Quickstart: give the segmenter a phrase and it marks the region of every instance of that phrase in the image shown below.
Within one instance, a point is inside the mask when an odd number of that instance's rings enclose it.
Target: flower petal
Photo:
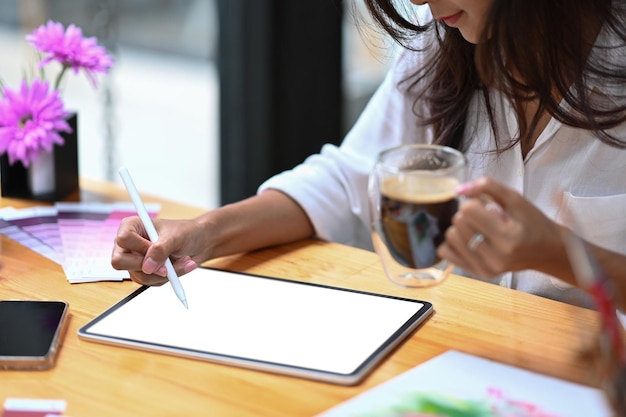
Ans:
[[[51,150],[55,144],[63,145],[64,141],[59,131],[71,132],[71,128],[65,119],[69,114],[63,107],[63,103],[57,90],[50,91],[48,83],[35,78],[30,85],[26,81],[22,82],[19,90],[4,89],[4,96],[0,102],[0,153],[8,153],[10,165],[19,160],[27,167],[36,158],[42,150]]]

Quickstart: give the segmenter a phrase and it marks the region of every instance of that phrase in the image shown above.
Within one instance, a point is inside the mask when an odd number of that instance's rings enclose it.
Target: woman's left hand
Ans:
[[[453,218],[452,224],[445,234],[445,241],[438,247],[438,255],[471,274],[485,278],[492,278],[504,272],[531,269],[549,273],[561,266],[569,266],[566,250],[562,242],[561,226],[552,221],[521,195],[515,191],[487,177],[483,177],[474,181],[461,185],[458,191],[460,195],[467,197]]]

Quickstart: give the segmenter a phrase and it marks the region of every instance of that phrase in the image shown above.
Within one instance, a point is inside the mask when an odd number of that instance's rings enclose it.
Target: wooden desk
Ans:
[[[440,286],[426,289],[404,289],[387,282],[376,254],[341,245],[312,240],[212,261],[210,265],[221,268],[427,300],[434,304],[435,313],[410,339],[398,348],[359,386],[345,387],[215,364],[109,346],[78,340],[77,329],[138,287],[130,281],[77,284],[68,284],[60,266],[7,239],[1,241],[0,297],[4,299],[63,299],[71,304],[71,321],[56,366],[50,371],[0,371],[0,401],[10,397],[60,398],[68,401],[66,415],[75,417],[98,416],[171,416],[175,415],[204,416],[312,416],[379,384],[449,349],[454,349],[576,382],[585,383],[589,381],[588,369],[577,359],[580,348],[593,338],[598,327],[598,318],[595,312],[458,276],[452,276]],[[83,181],[83,200],[128,200],[124,190],[111,184]],[[143,196],[147,202],[162,201],[161,217],[186,217],[201,213],[201,209]],[[3,199],[2,205],[24,206],[30,203]]]

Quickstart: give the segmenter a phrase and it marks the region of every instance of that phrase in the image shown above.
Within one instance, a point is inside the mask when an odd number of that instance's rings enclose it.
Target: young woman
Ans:
[[[212,258],[314,236],[371,249],[366,182],[375,158],[381,150],[404,143],[433,142],[459,148],[467,154],[471,181],[458,191],[473,198],[463,205],[438,252],[470,274],[490,279],[501,285],[583,306],[592,306],[589,295],[576,287],[561,237],[570,215],[588,225],[586,237],[601,257],[616,265],[626,253],[626,152],[626,12],[622,2],[606,0],[414,0],[397,8],[398,0],[365,0],[374,19],[404,48],[376,93],[340,147],[326,145],[300,165],[263,183],[255,197],[211,211],[196,219],[179,221],[155,220],[160,239],[151,245],[138,218],[129,218],[120,226],[111,261],[115,268],[129,270],[134,281],[150,285],[165,282],[164,260],[170,256],[181,275]],[[416,7],[427,4],[432,17],[419,19]]]

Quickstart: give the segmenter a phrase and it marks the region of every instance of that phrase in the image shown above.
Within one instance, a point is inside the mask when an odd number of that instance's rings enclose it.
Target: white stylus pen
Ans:
[[[158,238],[158,234],[141,198],[127,168],[123,167],[119,169],[119,174],[135,207],[139,217],[141,220],[145,228],[149,238],[152,242],[156,242]],[[188,306],[184,290],[177,275],[170,259],[168,258],[165,263],[168,278],[177,296],[185,307],[188,308]]]

